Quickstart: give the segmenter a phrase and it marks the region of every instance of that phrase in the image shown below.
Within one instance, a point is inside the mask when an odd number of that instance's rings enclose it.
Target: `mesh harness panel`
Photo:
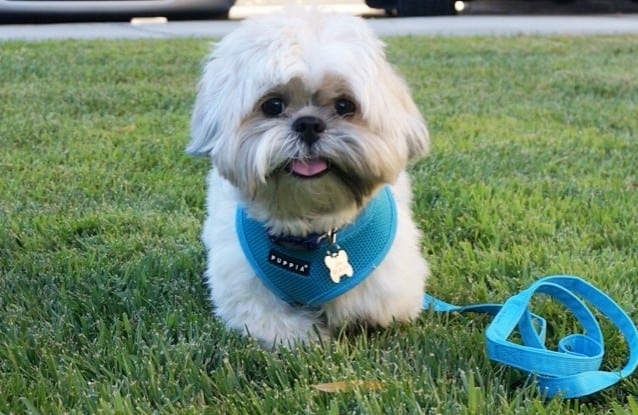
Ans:
[[[236,229],[244,255],[257,275],[268,288],[279,297],[290,304],[317,307],[352,289],[370,275],[385,257],[395,237],[397,225],[396,205],[388,185],[375,195],[354,222],[338,230],[336,242],[347,254],[354,273],[353,277],[343,277],[339,283],[333,282],[324,263],[328,243],[324,239],[316,250],[292,249],[275,244],[263,224],[248,217],[243,206],[238,206],[236,213]]]

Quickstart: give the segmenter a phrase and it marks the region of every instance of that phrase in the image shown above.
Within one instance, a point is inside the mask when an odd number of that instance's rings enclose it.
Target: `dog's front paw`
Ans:
[[[322,323],[315,312],[308,310],[295,308],[285,304],[272,307],[262,307],[258,310],[254,309],[256,305],[254,302],[250,313],[237,313],[227,314],[223,312],[228,310],[217,310],[217,314],[223,319],[227,327],[255,339],[266,349],[285,347],[293,348],[297,345],[315,342],[329,338],[330,334],[325,324]]]
[[[330,336],[330,331],[324,326],[314,324],[308,328],[304,328],[299,331],[280,331],[273,334],[272,332],[266,333],[260,333],[263,335],[256,335],[255,333],[249,332],[250,336],[257,339],[259,343],[264,349],[283,348],[293,349],[299,346],[326,341]]]

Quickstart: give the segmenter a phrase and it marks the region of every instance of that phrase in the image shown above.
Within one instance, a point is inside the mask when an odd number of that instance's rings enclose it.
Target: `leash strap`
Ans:
[[[440,312],[471,312],[484,313],[495,316],[486,331],[488,356],[493,360],[536,375],[539,392],[549,398],[559,394],[564,398],[574,398],[589,395],[613,385],[632,374],[638,366],[638,332],[632,320],[611,298],[592,285],[578,277],[562,275],[544,277],[502,304],[482,304],[466,306],[455,306],[425,294],[422,309]],[[535,294],[543,294],[552,297],[564,305],[575,317],[584,330],[582,334],[570,334],[559,340],[557,350],[549,350],[545,345],[547,320],[530,312],[530,302]],[[629,350],[629,356],[626,365],[618,371],[604,371],[600,369],[604,353],[603,333],[595,316],[583,300],[587,302],[608,319],[623,335]],[[517,327],[521,342],[516,343],[508,339]]]

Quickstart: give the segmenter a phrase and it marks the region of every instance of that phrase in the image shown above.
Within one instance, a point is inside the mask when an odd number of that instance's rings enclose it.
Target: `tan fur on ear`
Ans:
[[[411,161],[422,157],[428,154],[430,149],[430,144],[429,133],[425,122],[418,108],[412,99],[407,86],[402,80],[406,91],[401,100],[402,106],[405,112],[406,136],[408,144],[408,157]]]
[[[384,118],[395,124],[394,128],[398,129],[398,133],[404,137],[407,148],[407,158],[411,161],[425,156],[430,151],[430,142],[429,135],[426,124],[419,110],[413,100],[408,86],[404,80],[389,63],[385,62],[379,65],[381,72],[379,75],[384,81],[379,83],[379,87],[385,89],[383,95],[387,101],[386,109],[390,115],[385,114]]]

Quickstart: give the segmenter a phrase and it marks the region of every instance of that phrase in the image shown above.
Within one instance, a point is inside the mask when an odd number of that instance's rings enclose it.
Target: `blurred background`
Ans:
[[[638,0],[313,0],[128,0],[0,0],[0,23],[34,23],[94,21],[126,21],[135,18],[153,18],[166,20],[241,19],[251,15],[267,13],[285,5],[312,5],[331,10],[370,17],[397,17],[454,15],[458,14],[471,15],[540,15],[626,14],[638,13]]]
[[[549,15],[572,14],[595,14],[638,13],[638,1],[634,0],[487,0],[447,1],[418,0],[407,3],[417,3],[424,5],[435,3],[442,5],[438,14],[445,14],[445,10],[452,14],[471,14],[475,15],[488,14],[540,14]],[[265,13],[274,8],[289,4],[319,5],[336,10],[366,16],[378,16],[397,15],[400,0],[386,3],[394,3],[394,8],[372,8],[367,6],[365,0],[340,0],[296,1],[292,2],[288,0],[237,0],[230,14],[231,18],[242,18],[257,13]],[[384,1],[372,0],[371,3],[381,3]],[[457,7],[446,7],[446,3],[450,4]]]

